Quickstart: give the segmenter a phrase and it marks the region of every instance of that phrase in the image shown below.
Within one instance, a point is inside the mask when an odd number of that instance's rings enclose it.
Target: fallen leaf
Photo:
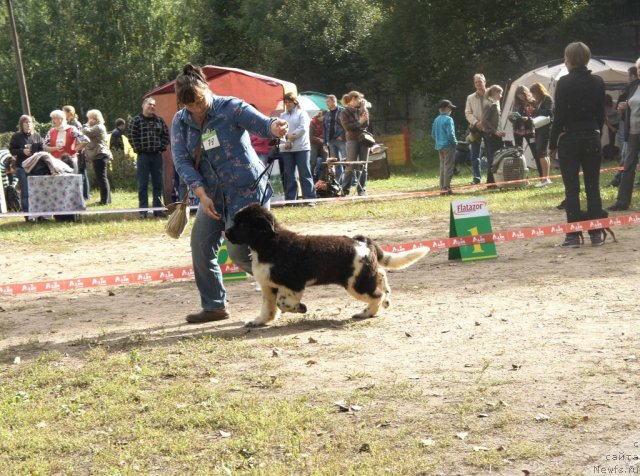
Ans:
[[[455,435],[458,439],[463,440],[467,438],[468,434],[468,432],[458,432],[460,433],[456,433],[456,435]]]
[[[272,352],[272,356],[275,357],[281,357],[283,353],[283,349],[281,348],[274,348]]]
[[[475,321],[475,326],[479,326],[482,324],[478,321]]]
[[[37,429],[42,429],[46,427],[47,427],[47,423],[43,421],[41,421],[35,425]]]
[[[490,416],[486,413],[480,413],[479,415],[478,413],[478,418],[486,418]]]
[[[469,363],[465,364],[464,365],[465,368],[469,368],[473,366],[473,364],[467,364]]]
[[[308,343],[314,344],[318,342],[315,338],[311,337],[308,338]]]
[[[338,406],[339,411],[343,412],[347,412],[349,411],[349,407],[346,401],[344,400],[340,400],[335,402],[334,401],[334,405]]]
[[[549,416],[545,414],[541,413],[539,413],[535,418],[536,421],[540,422],[549,420]]]
[[[21,357],[17,356],[14,359],[13,363],[16,365],[22,364],[21,363]]]
[[[111,297],[115,296],[115,292],[111,290],[108,291],[108,296],[112,296]]]
[[[622,360],[627,361],[636,361],[637,359],[637,357],[635,355],[631,355],[626,357]]]
[[[6,312],[6,310],[2,307],[0,305],[0,312]]]
[[[425,447],[429,447],[434,446],[435,443],[434,440],[429,438],[430,439],[424,439],[420,441],[421,446]]]
[[[406,331],[405,332],[405,336],[408,337],[412,337],[412,334]]]
[[[505,450],[506,448],[503,446],[501,445],[497,447],[496,450],[496,451],[500,452]]]
[[[522,365],[520,364],[512,364],[512,368],[509,370],[511,370],[515,371],[520,369]]]
[[[311,366],[316,364],[318,363],[314,360],[308,360],[306,363],[307,366]]]
[[[473,449],[474,452],[485,451],[490,451],[490,449],[486,447],[482,446],[474,446]]]
[[[362,406],[358,405],[351,405],[350,408],[350,410],[357,412],[362,410],[363,408]]]
[[[231,437],[231,433],[230,432],[222,431],[224,430],[219,430],[219,433],[222,438],[229,438]]]
[[[524,476],[529,476],[531,474],[529,470],[525,469],[522,470],[522,471],[524,474]]]

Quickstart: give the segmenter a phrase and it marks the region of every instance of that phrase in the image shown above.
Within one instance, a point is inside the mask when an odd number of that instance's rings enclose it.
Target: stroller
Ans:
[[[496,182],[512,181],[517,180],[523,180],[527,178],[528,170],[526,160],[522,148],[518,147],[506,147],[497,151],[494,156],[492,167],[492,171],[494,175]],[[500,187],[504,189],[511,188],[521,188],[526,186],[527,182],[503,185]]]

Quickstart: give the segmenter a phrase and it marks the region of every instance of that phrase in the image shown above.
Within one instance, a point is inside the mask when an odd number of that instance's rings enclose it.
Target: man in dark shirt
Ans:
[[[125,120],[121,118],[117,118],[115,122],[115,129],[111,130],[111,135],[109,147],[115,150],[124,151],[124,145],[122,137],[125,131]]]
[[[152,186],[153,208],[162,208],[161,196],[162,192],[162,169],[163,161],[162,154],[170,142],[170,138],[167,126],[163,119],[155,114],[156,100],[149,96],[142,103],[143,112],[133,118],[129,126],[129,138],[134,149],[138,156],[137,161],[137,177],[139,208],[148,208],[148,189],[149,175],[151,175]],[[161,211],[154,211],[154,216],[160,217],[165,214]],[[148,212],[140,211],[141,218],[146,218]]]
[[[345,132],[338,119],[340,114],[344,108],[337,103],[337,99],[335,95],[328,95],[326,98],[326,103],[329,111],[324,115],[324,144],[328,149],[330,157],[335,157],[341,161],[346,159],[346,145]],[[342,166],[336,166],[336,180],[340,182],[343,170]]]

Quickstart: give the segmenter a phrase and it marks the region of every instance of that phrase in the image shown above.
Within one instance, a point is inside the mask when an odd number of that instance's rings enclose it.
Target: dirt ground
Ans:
[[[312,355],[317,364],[307,368],[295,357],[282,364],[290,368],[296,388],[340,390],[353,385],[345,376],[352,368],[378,379],[411,380],[445,408],[466,398],[480,379],[491,383],[493,399],[505,402],[522,423],[513,438],[527,437],[541,445],[559,445],[561,455],[529,460],[526,470],[535,474],[595,474],[593,466],[612,451],[622,451],[623,442],[640,443],[640,416],[636,410],[640,394],[640,313],[637,309],[640,266],[638,232],[633,226],[615,229],[619,241],[598,248],[562,249],[555,246],[563,239],[557,236],[498,244],[498,260],[472,263],[448,262],[446,252],[433,252],[411,268],[389,274],[393,305],[369,325],[353,326],[350,317],[363,306],[337,287],[309,288],[304,299],[309,311],[304,320],[289,314],[268,329],[248,330],[241,325],[258,314],[260,297],[250,280],[227,284],[231,319],[218,325],[188,326],[183,315],[200,308],[195,283],[187,281],[0,298],[0,366],[11,365],[17,355],[25,361],[53,348],[65,353],[81,352],[90,341],[113,342],[139,335],[162,341],[201,334],[248,339],[274,337],[313,336],[321,342]],[[6,260],[0,265],[1,284],[144,271],[190,264],[188,236],[176,242],[159,235],[47,253],[30,248],[13,250],[20,260]],[[332,234],[364,233],[387,245],[447,236],[448,223],[417,218],[410,220],[366,220],[331,227]],[[563,222],[562,212],[492,215],[494,231]],[[302,232],[328,233],[326,227],[307,225],[292,228]],[[522,474],[520,467],[490,474]],[[567,423],[568,415],[581,421],[574,427]],[[500,445],[493,436],[485,445]]]

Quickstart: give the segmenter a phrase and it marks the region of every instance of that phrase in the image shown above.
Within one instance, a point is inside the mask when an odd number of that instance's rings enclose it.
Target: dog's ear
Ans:
[[[271,235],[275,234],[276,221],[274,216],[268,212],[262,213],[256,218],[256,228],[259,232],[264,233]]]

